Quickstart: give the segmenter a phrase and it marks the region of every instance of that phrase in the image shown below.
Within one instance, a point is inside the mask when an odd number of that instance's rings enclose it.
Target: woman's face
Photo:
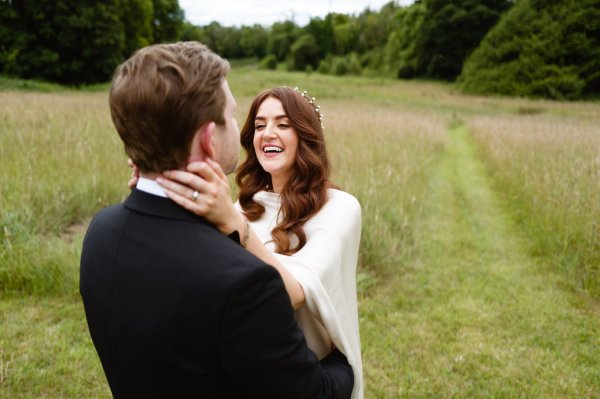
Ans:
[[[263,101],[259,107],[254,121],[255,127],[253,142],[255,152],[259,162],[264,170],[271,175],[272,182],[274,187],[278,186],[281,187],[286,184],[290,177],[296,161],[298,142],[298,136],[295,130],[290,124],[287,116],[283,108],[281,101],[273,97],[269,97]]]

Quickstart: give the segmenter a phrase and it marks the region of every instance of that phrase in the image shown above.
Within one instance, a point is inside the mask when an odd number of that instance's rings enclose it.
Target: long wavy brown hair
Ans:
[[[261,103],[270,97],[278,99],[281,103],[291,125],[298,135],[297,155],[293,173],[280,193],[281,203],[279,222],[272,232],[272,237],[276,247],[275,252],[286,255],[290,255],[300,250],[306,243],[306,237],[302,226],[323,207],[327,200],[327,189],[335,187],[329,180],[330,169],[321,122],[312,104],[298,92],[286,87],[278,87],[260,93],[255,97],[241,132],[241,144],[246,154],[244,162],[239,166],[236,177],[236,182],[240,189],[239,202],[247,218],[251,221],[258,220],[265,210],[264,206],[253,200],[254,194],[262,190],[272,188],[271,176],[261,166],[255,153],[253,142],[255,130],[255,118]],[[297,236],[297,245],[293,246],[290,237]]]

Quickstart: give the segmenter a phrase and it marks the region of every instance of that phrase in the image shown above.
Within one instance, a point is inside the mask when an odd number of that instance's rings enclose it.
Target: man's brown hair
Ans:
[[[225,124],[224,113],[226,98],[222,85],[230,68],[229,63],[199,42],[181,42],[173,44],[161,44],[149,46],[139,50],[130,58],[116,69],[110,91],[109,103],[113,122],[124,144],[126,153],[142,172],[159,172],[184,166],[189,158],[191,143],[196,131],[205,123],[214,122],[220,125]]]

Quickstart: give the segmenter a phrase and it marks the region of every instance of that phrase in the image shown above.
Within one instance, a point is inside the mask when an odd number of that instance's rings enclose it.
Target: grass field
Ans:
[[[359,274],[360,323],[367,398],[600,398],[600,140],[600,104],[555,102],[466,96],[443,84],[258,71],[246,66],[233,69],[229,81],[238,101],[237,122],[242,123],[252,97],[261,89],[278,85],[299,86],[317,98],[325,115],[326,135],[336,183],[359,198],[364,213]],[[3,164],[0,179],[0,398],[79,398],[111,396],[89,336],[78,292],[78,261],[85,224],[96,211],[125,197],[129,172],[119,139],[111,126],[105,87],[77,91],[0,79],[0,158]]]

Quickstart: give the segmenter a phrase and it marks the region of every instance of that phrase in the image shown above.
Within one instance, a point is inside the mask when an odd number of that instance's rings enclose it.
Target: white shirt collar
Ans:
[[[143,177],[139,177],[136,187],[138,190],[143,191],[147,193],[166,198],[168,198],[163,189],[156,181]]]

